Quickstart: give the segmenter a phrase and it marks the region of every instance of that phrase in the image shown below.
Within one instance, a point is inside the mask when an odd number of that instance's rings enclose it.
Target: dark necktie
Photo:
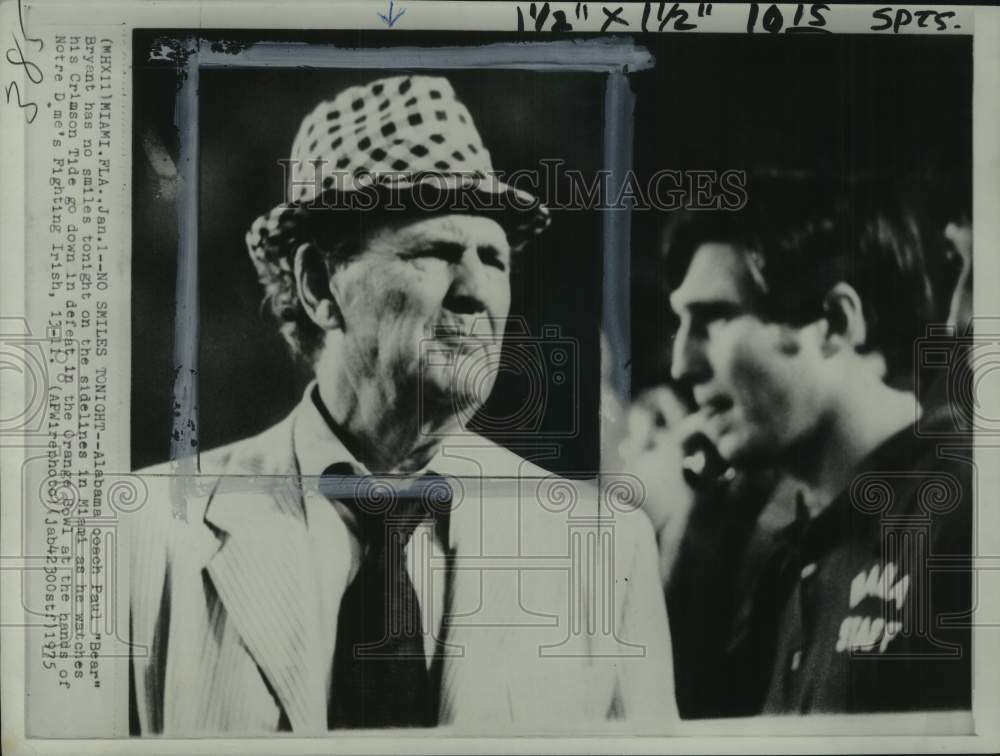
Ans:
[[[405,565],[405,548],[416,526],[428,516],[446,513],[450,503],[450,489],[442,478],[428,475],[402,491],[378,479],[333,477],[353,474],[348,465],[331,465],[324,473],[325,494],[344,503],[356,516],[365,552],[357,574],[342,597],[338,615],[337,639],[332,674],[332,688],[328,708],[329,728],[431,726],[437,723],[437,706],[424,651],[424,635],[418,599]],[[331,490],[331,482],[341,490]]]

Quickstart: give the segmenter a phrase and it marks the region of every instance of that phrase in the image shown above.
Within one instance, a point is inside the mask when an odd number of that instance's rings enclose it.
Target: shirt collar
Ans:
[[[293,437],[294,451],[300,474],[304,477],[319,477],[329,465],[336,463],[347,463],[360,475],[371,474],[345,446],[323,418],[313,399],[315,391],[318,399],[317,383],[313,381],[306,388],[294,420]]]

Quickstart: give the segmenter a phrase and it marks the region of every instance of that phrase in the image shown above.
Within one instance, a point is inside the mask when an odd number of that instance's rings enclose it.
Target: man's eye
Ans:
[[[731,320],[741,314],[741,308],[736,305],[725,303],[720,303],[708,306],[700,310],[697,314],[697,320],[701,322],[705,327],[718,322],[723,322]]]
[[[496,268],[501,271],[507,271],[507,263],[506,261],[499,251],[486,251],[479,254],[484,265],[489,265]]]
[[[460,259],[462,249],[444,245],[436,245],[417,250],[409,255],[409,259],[434,259],[441,260],[448,263],[453,263]]]

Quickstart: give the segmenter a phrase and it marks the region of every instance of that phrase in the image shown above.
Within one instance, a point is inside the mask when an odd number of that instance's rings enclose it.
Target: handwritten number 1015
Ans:
[[[768,6],[763,16],[762,25],[765,31],[774,34],[782,32],[787,33],[829,33],[829,30],[824,28],[826,23],[824,12],[829,11],[829,6],[823,3],[814,3],[809,5],[809,18],[806,24],[802,24],[805,11],[804,5],[800,2],[796,7],[794,18],[791,25],[785,28],[785,20],[778,6],[773,4]],[[747,33],[755,33],[760,12],[758,3],[751,3],[748,16]]]

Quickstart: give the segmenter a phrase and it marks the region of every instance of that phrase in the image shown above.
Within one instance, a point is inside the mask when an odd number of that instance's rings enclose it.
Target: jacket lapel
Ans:
[[[596,679],[586,663],[569,652],[562,658],[541,658],[539,649],[557,642],[568,629],[569,589],[559,576],[540,572],[537,580],[522,582],[516,569],[519,556],[566,554],[570,544],[566,514],[548,510],[540,496],[540,484],[554,475],[482,438],[463,449],[452,443],[434,465],[441,473],[458,477],[463,490],[451,513],[451,537],[454,565],[447,640],[450,646],[443,665],[441,722],[479,733],[507,734],[512,726],[545,733],[553,721],[564,724],[575,717],[596,721],[606,713],[589,704],[601,697],[580,681]],[[547,616],[537,616],[525,606],[546,607]],[[557,559],[549,560],[556,569],[566,561]],[[523,591],[531,592],[531,600],[525,605]],[[529,535],[531,546],[522,542]],[[499,568],[506,561],[511,569]]]
[[[450,526],[451,561],[444,621],[446,628],[442,665],[439,722],[459,728],[466,726],[482,727],[492,723],[499,725],[510,722],[509,683],[505,663],[496,663],[503,658],[498,642],[501,635],[478,625],[475,616],[467,616],[498,598],[482,595],[490,587],[481,570],[465,568],[463,564],[469,557],[482,555],[479,483],[464,480],[464,499],[452,512]],[[482,664],[489,659],[488,669]]]
[[[468,727],[480,732],[495,727],[499,733],[513,721],[513,708],[511,704],[511,671],[504,654],[503,642],[507,634],[483,625],[477,613],[484,608],[505,604],[512,597],[497,594],[498,582],[489,580],[484,570],[468,566],[490,553],[489,538],[484,518],[485,506],[503,507],[504,503],[487,494],[491,487],[483,474],[499,476],[510,475],[509,452],[481,438],[472,436],[476,441],[465,448],[452,444],[432,462],[435,471],[454,478],[452,483],[455,494],[450,520],[449,542],[451,563],[444,620],[447,628],[443,652],[439,722],[460,729]]]
[[[294,731],[320,731],[326,729],[326,683],[328,671],[318,662],[326,645],[321,638],[317,578],[313,565],[292,442],[292,418],[288,419],[242,448],[230,462],[206,511],[205,521],[221,532],[222,545],[205,566],[228,616],[268,682]]]

